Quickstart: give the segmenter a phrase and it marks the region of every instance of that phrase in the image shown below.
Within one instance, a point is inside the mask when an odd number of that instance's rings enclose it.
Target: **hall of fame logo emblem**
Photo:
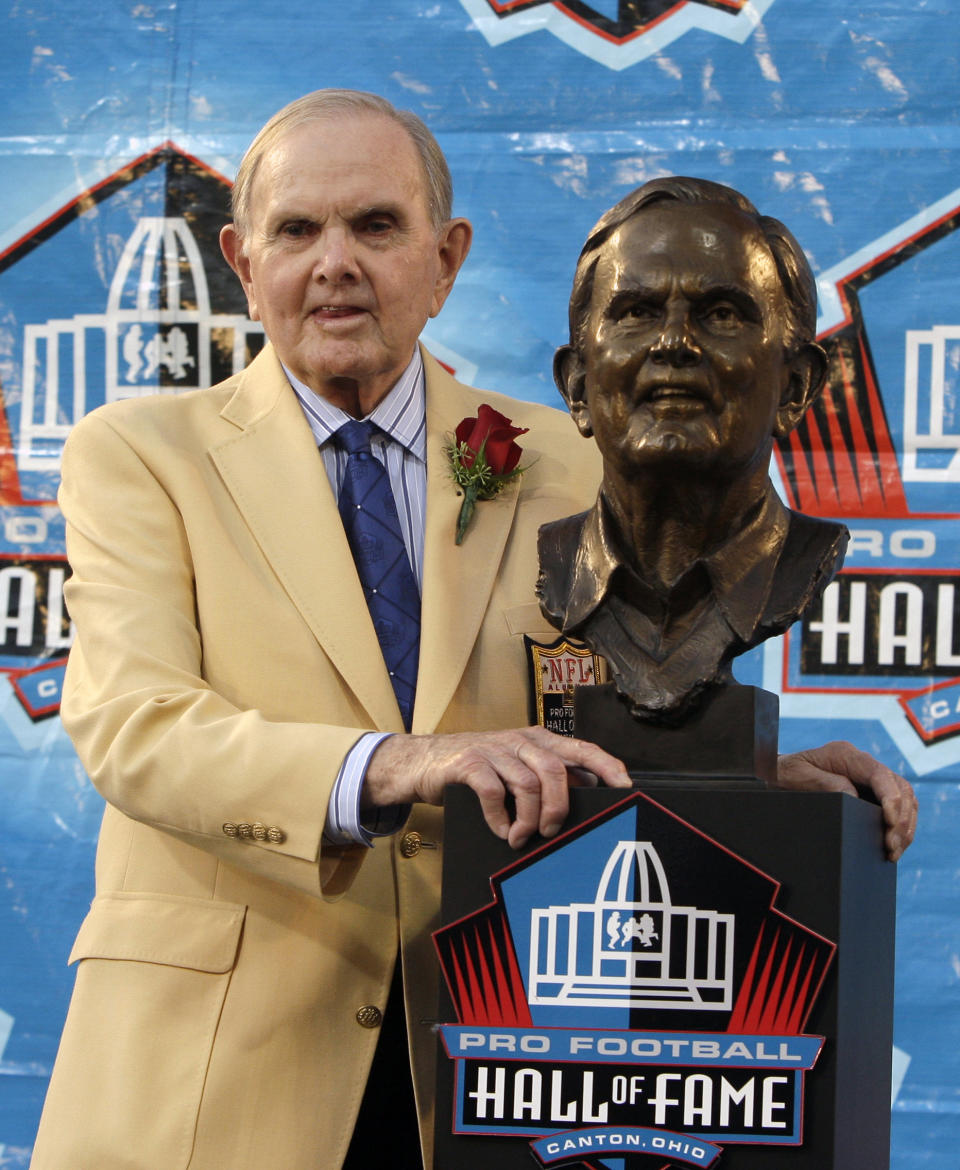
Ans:
[[[636,793],[492,877],[494,902],[434,933],[435,944],[458,1022],[439,1027],[444,1050],[455,1067],[453,1134],[490,1137],[493,1159],[497,1138],[528,1138],[533,1156],[544,1166],[584,1164],[591,1168],[712,1166],[726,1144],[798,1146],[803,1144],[804,1077],[814,1068],[825,1038],[803,1032],[836,950],[834,944],[775,909],[779,884],[642,793]]]
[[[492,46],[538,31],[547,31],[591,59],[614,70],[626,68],[666,48],[685,33],[698,28],[741,44],[750,36],[774,0],[590,0],[590,4],[580,0],[460,0],[478,29]]]
[[[104,403],[147,394],[180,392],[208,385],[241,369],[263,343],[262,326],[248,320],[242,291],[220,254],[216,236],[229,217],[229,182],[168,142],[139,158],[66,204],[0,255],[0,302],[11,342],[0,370],[0,667],[28,715],[35,721],[58,712],[64,667],[73,632],[62,596],[69,570],[65,558],[63,520],[55,502],[63,445],[72,427],[85,413]]]
[[[795,432],[778,446],[777,459],[787,503],[808,514],[845,520],[852,533],[844,567],[814,609],[780,642],[766,644],[764,686],[782,692],[781,715],[822,719],[824,693],[838,717],[880,721],[918,774],[960,761],[960,545],[956,494],[960,474],[960,306],[942,291],[953,288],[960,255],[960,188],[823,274],[818,285],[822,312],[818,335],[830,358],[826,392]]]

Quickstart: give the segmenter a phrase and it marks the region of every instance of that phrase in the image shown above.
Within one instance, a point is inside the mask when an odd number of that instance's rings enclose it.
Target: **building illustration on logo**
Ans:
[[[908,482],[960,483],[960,325],[934,325],[928,330],[906,330],[905,338],[903,479]]]
[[[219,251],[218,232],[229,219],[229,181],[170,143],[163,143],[81,193],[0,255],[0,304],[20,328],[3,371],[0,458],[0,502],[6,505],[38,505],[55,498],[62,448],[71,429],[85,413],[105,403],[150,393],[177,393],[212,384],[242,368],[264,344],[262,326],[247,319],[244,294]]]
[[[662,1008],[678,1010],[731,1007],[733,993],[734,915],[672,904],[667,877],[656,849],[647,841],[620,841],[610,854],[598,884],[596,901],[532,910],[528,1001],[531,1005],[564,1004],[592,1007]]]
[[[27,324],[24,329],[23,402],[17,458],[20,470],[58,470],[64,441],[74,425],[94,405],[159,392],[178,393],[211,385],[214,349],[221,351],[234,374],[244,368],[251,339],[256,335],[262,342],[263,326],[240,313],[213,313],[203,259],[187,220],[181,216],[142,216],[126,241],[109,288],[103,313],[80,313],[67,320],[52,318],[40,324]]]

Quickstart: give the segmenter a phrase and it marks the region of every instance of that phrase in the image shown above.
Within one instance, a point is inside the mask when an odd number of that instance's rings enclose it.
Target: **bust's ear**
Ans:
[[[774,432],[775,438],[783,438],[795,429],[807,411],[822,393],[827,371],[827,356],[823,348],[815,342],[807,342],[798,349],[787,362],[786,384],[783,391],[776,417]]]
[[[585,391],[585,370],[580,352],[570,345],[565,345],[558,348],[555,354],[553,366],[555,382],[581,435],[589,438],[593,433]]]

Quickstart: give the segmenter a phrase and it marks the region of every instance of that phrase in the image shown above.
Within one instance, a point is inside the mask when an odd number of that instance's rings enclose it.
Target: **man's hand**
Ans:
[[[834,741],[821,747],[779,757],[776,788],[804,791],[838,791],[858,795],[856,786],[868,787],[882,807],[886,826],[885,841],[888,856],[893,861],[898,860],[913,839],[916,827],[918,804],[915,793],[909,782],[866,753],[843,741]]]
[[[568,812],[568,786],[600,781],[612,787],[630,788],[631,780],[622,763],[597,746],[581,740],[556,735],[539,726],[499,732],[467,733],[428,736],[394,735],[382,742],[371,757],[364,784],[362,802],[366,807],[418,802],[439,805],[448,784],[465,784],[476,792],[485,818],[492,831],[518,849],[537,831],[546,838],[557,834]],[[513,798],[514,809],[512,821],[507,804],[508,795]]]

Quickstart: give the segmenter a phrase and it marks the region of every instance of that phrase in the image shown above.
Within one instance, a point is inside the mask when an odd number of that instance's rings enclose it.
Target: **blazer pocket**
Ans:
[[[54,1121],[71,1117],[76,1123],[59,1160],[49,1164],[88,1168],[113,1166],[121,1150],[130,1160],[123,1165],[181,1170],[189,1164],[205,1080],[225,996],[239,950],[246,907],[185,897],[129,893],[98,895],[80,930],[70,960],[79,962],[76,984],[51,1089]]]
[[[212,973],[226,973],[234,966],[246,909],[243,905],[179,896],[116,892],[96,896],[76,938],[69,962],[92,958],[139,961]]]
[[[552,640],[560,636],[560,632],[553,627],[542,613],[539,604],[530,602],[508,608],[503,611],[509,634],[515,636],[523,634],[536,635],[538,639],[547,639]]]

